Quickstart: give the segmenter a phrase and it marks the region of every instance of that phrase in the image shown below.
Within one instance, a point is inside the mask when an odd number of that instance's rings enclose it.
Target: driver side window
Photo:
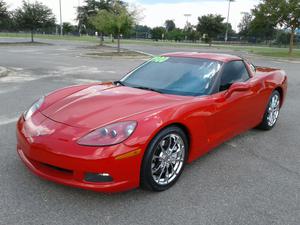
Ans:
[[[249,78],[249,74],[245,65],[243,61],[232,61],[225,64],[221,75],[220,87],[219,90],[220,92],[228,89],[234,83],[239,82],[243,82],[248,80]]]

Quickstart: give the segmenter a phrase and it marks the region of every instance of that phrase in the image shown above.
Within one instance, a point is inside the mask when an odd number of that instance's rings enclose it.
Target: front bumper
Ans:
[[[65,185],[103,192],[117,192],[129,190],[139,186],[140,169],[142,158],[142,154],[134,155],[130,157],[117,157],[128,153],[136,151],[137,147],[130,147],[124,144],[107,147],[91,147],[81,146],[76,143],[76,135],[81,135],[86,131],[55,122],[45,117],[41,114],[37,114],[35,122],[34,120],[26,121],[21,117],[17,124],[17,151],[21,159],[32,172],[41,177]],[[114,180],[106,182],[89,182],[84,179],[87,173],[101,173],[109,174]],[[41,126],[44,131],[48,129],[49,135],[38,135],[34,132],[41,130]]]

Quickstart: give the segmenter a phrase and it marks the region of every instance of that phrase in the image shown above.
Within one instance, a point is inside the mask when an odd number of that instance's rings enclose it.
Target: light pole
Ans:
[[[191,14],[184,14],[184,15],[186,18],[186,27],[183,29],[186,29],[188,32],[189,26],[189,17],[191,17]],[[185,40],[187,40],[187,35],[185,35]]]
[[[227,19],[226,30],[225,37],[225,41],[226,43],[228,39],[228,35],[229,23],[230,9],[231,2],[235,1],[233,0],[228,0],[228,10]]]
[[[189,17],[193,16],[190,14],[184,14],[184,15],[186,18],[186,28],[188,28],[189,24]]]
[[[78,24],[78,28],[79,36],[81,36],[81,23],[79,19]],[[78,0],[77,14],[78,13],[79,13],[80,4],[80,0]]]
[[[61,1],[62,0],[59,0],[59,4],[60,14],[60,35],[63,35],[63,30],[62,17]]]

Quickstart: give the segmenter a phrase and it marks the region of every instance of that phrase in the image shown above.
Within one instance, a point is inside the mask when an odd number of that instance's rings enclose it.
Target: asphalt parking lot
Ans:
[[[179,182],[169,190],[158,194],[138,189],[129,192],[109,195],[67,187],[40,179],[27,170],[16,154],[15,124],[18,117],[35,99],[58,88],[70,85],[100,81],[116,80],[136,66],[142,63],[144,59],[115,59],[91,58],[84,55],[93,48],[93,44],[84,42],[46,41],[52,45],[31,46],[13,45],[8,46],[0,45],[0,66],[8,68],[12,71],[9,76],[0,79],[0,225],[13,224],[115,224],[256,224],[300,225],[300,219],[300,99],[300,62],[258,57],[239,52],[257,65],[283,68],[287,72],[289,80],[288,95],[277,126],[272,131],[266,132],[251,130],[218,147],[207,155],[187,166]],[[124,47],[153,54],[176,51],[224,51],[202,48],[196,49],[134,45],[128,45]],[[9,40],[0,38],[0,43]]]

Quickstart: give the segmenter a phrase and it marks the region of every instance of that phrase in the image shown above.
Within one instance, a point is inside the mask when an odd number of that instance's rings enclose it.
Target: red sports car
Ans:
[[[171,187],[179,178],[186,163],[191,162],[227,140],[249,129],[256,127],[266,130],[274,128],[287,91],[287,77],[284,71],[278,69],[257,67],[237,56],[220,54],[188,53],[172,53],[156,57],[138,67],[118,81],[110,83],[99,83],[69,87],[58,90],[36,101],[20,118],[17,124],[17,150],[20,157],[30,170],[43,178],[67,185],[103,192],[117,192],[132,189],[140,186],[155,191],[162,191]]]

